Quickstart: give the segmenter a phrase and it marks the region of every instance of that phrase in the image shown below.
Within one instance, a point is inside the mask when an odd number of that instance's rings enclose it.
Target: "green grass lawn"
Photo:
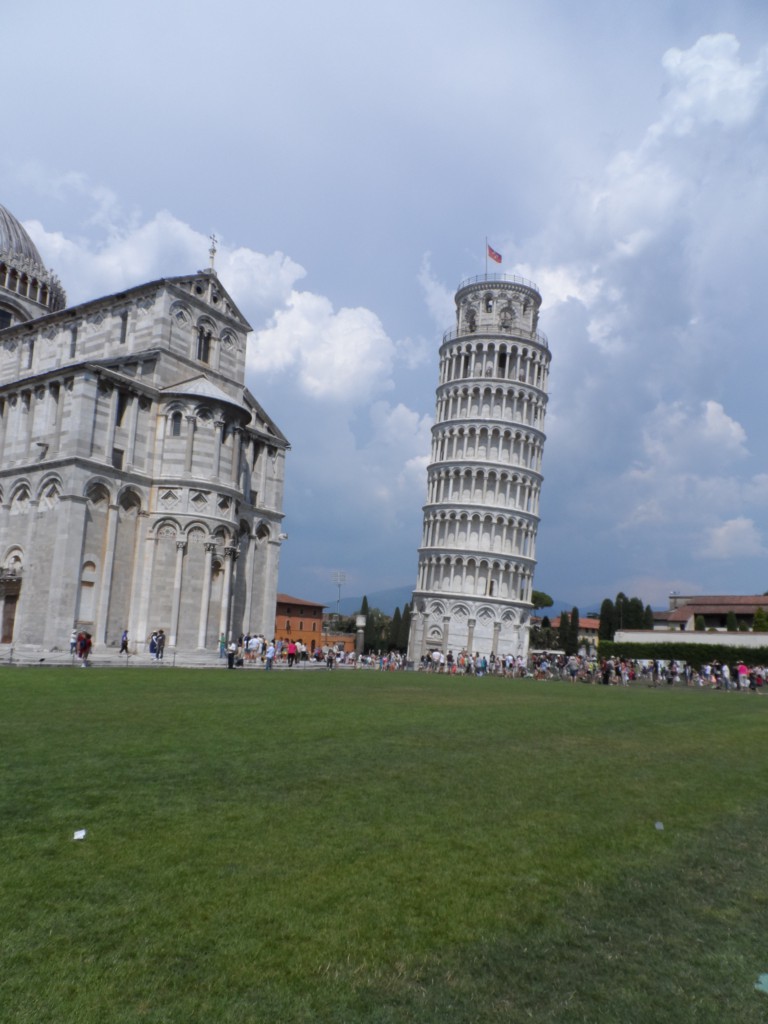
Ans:
[[[413,674],[2,668],[0,677],[0,1021],[16,1024],[205,1024],[559,1022],[599,1024],[765,1022],[768,997],[753,986],[768,969],[768,700],[751,694],[430,677]],[[89,830],[83,842],[71,839],[78,828]]]

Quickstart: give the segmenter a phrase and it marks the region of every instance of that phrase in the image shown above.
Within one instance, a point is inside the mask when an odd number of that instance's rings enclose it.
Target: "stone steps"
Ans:
[[[120,655],[117,648],[103,648],[95,647],[89,660],[92,667],[126,667],[159,670],[170,667],[199,668],[227,668],[227,659],[219,657],[218,651],[193,650],[189,651],[166,648],[164,658],[160,661],[153,660],[148,653]],[[37,645],[18,645],[0,644],[0,668],[10,665],[31,667],[37,665],[69,667],[80,667],[80,660],[65,650],[49,650]],[[301,662],[290,671],[314,671],[325,668],[324,663]],[[246,662],[241,670],[254,672],[265,670],[262,662]],[[289,671],[286,662],[274,665],[276,671]]]

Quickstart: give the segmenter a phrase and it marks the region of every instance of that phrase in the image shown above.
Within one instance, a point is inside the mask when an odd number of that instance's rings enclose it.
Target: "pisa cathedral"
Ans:
[[[432,650],[527,657],[539,503],[550,353],[546,337],[537,330],[541,296],[533,283],[508,275],[486,275],[462,282],[456,294],[457,327],[445,333],[440,350],[436,405],[416,587],[414,591],[408,657],[415,662]]]
[[[0,595],[2,643],[65,647],[73,627],[89,631],[98,645],[117,643],[124,628],[141,651],[151,629],[164,628],[170,646],[188,649],[214,648],[221,633],[273,632],[281,532],[286,437],[245,386],[246,338],[251,329],[211,268],[187,276],[162,279],[72,307],[20,222],[0,205]]]

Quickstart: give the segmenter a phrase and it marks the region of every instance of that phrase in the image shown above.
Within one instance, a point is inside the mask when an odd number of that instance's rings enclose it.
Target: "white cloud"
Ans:
[[[718,526],[710,528],[706,533],[703,547],[701,551],[701,557],[715,559],[733,559],[766,555],[766,550],[759,532],[753,521],[741,516],[726,521]]]
[[[669,468],[677,472],[682,468],[698,467],[703,472],[711,472],[716,465],[730,465],[733,459],[742,459],[747,455],[745,430],[740,423],[728,415],[720,403],[708,399],[695,408],[690,408],[681,401],[657,405],[650,413],[643,434],[643,445],[649,464],[657,469]]]
[[[342,400],[350,406],[365,404],[377,393],[392,388],[391,374],[396,349],[375,313],[363,308],[345,308],[335,312],[328,298],[310,293],[293,291],[285,308],[276,312],[269,326],[255,334],[249,354],[249,368],[253,374],[272,373],[276,371],[294,373],[298,389],[314,398]]]
[[[147,221],[133,225],[101,224],[108,234],[97,241],[73,240],[58,232],[48,232],[39,221],[27,221],[25,227],[49,264],[53,266],[67,289],[69,303],[73,304],[157,278],[188,273],[208,265],[209,238],[166,211],[160,211]],[[219,242],[216,260],[217,271],[235,300],[247,316],[251,310],[261,314],[286,300],[295,282],[305,274],[303,268],[282,254],[265,255],[243,247],[231,249]]]
[[[427,308],[438,329],[442,331],[455,322],[456,316],[456,309],[453,290],[438,280],[433,273],[430,262],[430,253],[425,253],[422,259],[419,275],[419,282],[422,288]]]
[[[740,63],[738,57],[740,43],[731,33],[702,36],[689,50],[671,49],[664,54],[662,62],[671,83],[663,105],[662,116],[648,133],[653,138],[668,132],[680,136],[711,124],[718,124],[725,128],[742,125],[753,117],[766,87],[767,50],[763,48],[753,64]]]

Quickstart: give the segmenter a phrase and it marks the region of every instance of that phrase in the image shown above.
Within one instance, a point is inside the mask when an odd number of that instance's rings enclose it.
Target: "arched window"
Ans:
[[[212,332],[206,325],[202,324],[198,327],[197,340],[197,359],[205,363],[210,362],[210,348]]]
[[[182,419],[182,415],[180,411],[175,411],[171,417],[171,428],[170,433],[172,437],[177,437],[181,436]]]

